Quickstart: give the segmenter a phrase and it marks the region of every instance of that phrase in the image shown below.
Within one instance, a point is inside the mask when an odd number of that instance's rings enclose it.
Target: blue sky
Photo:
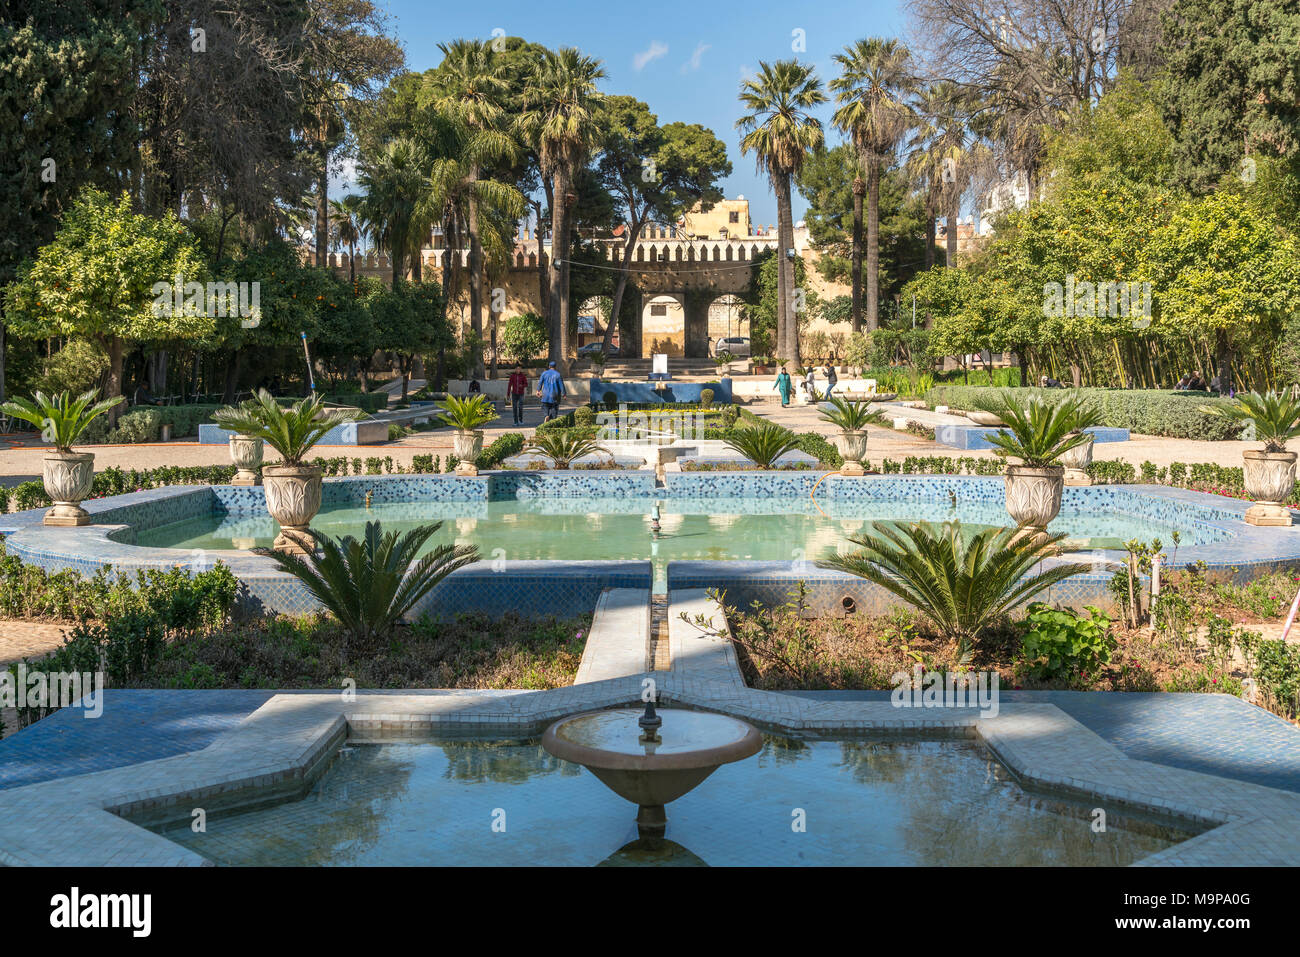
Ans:
[[[775,201],[765,180],[755,172],[752,156],[741,157],[735,121],[740,114],[737,92],[744,71],[754,69],[760,59],[773,60],[795,56],[814,64],[824,82],[835,74],[831,57],[851,41],[871,35],[898,36],[905,21],[898,0],[810,0],[800,3],[759,0],[742,4],[706,0],[633,3],[586,0],[511,2],[491,0],[468,4],[433,4],[425,0],[379,0],[393,20],[394,33],[405,45],[409,69],[426,70],[442,59],[437,43],[461,36],[492,37],[494,28],[552,47],[573,46],[603,61],[608,77],[601,86],[605,92],[632,95],[646,101],[662,122],[678,121],[705,124],[727,145],[734,172],[723,185],[728,198],[742,193],[750,202],[755,224],[775,223]],[[820,111],[831,143],[838,142],[838,134],[829,126],[830,108]],[[795,30],[801,30],[806,52],[794,53]],[[795,218],[802,216],[807,204],[795,193]]]

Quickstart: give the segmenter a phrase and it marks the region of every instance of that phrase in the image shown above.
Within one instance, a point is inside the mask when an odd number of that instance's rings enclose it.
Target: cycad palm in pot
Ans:
[[[1065,467],[1061,464],[1062,455],[1094,439],[1085,430],[1099,423],[1099,414],[1076,397],[1053,404],[1035,393],[1020,402],[1007,392],[999,400],[982,406],[1006,422],[1003,429],[987,436],[997,455],[1019,460],[1005,467],[1005,501],[1008,512],[1024,532],[1041,541],[1047,538],[1047,526],[1059,513],[1063,492]]]
[[[308,526],[322,504],[322,471],[320,466],[305,464],[305,456],[329,431],[339,425],[362,418],[364,414],[354,409],[326,410],[323,397],[312,395],[283,408],[267,390],[260,390],[257,396],[238,406],[218,410],[213,417],[217,423],[248,438],[261,439],[281,456],[282,463],[262,468],[267,508],[280,527],[273,546],[278,551],[302,554],[312,551],[314,547]]]
[[[1264,394],[1254,393],[1238,395],[1234,403],[1224,406],[1202,406],[1201,411],[1242,421],[1253,422],[1257,439],[1265,443],[1263,450],[1243,450],[1245,489],[1255,502],[1245,513],[1245,522],[1259,526],[1289,526],[1294,523],[1287,502],[1295,491],[1297,454],[1286,449],[1286,442],[1300,434],[1300,399],[1289,394],[1270,392]]]
[[[46,455],[43,462],[43,485],[54,506],[44,515],[43,524],[53,526],[82,526],[90,523],[90,515],[79,505],[91,491],[94,475],[94,454],[73,452],[72,446],[93,420],[121,402],[121,397],[97,401],[98,390],[90,390],[74,398],[67,392],[48,396],[38,390],[32,399],[18,398],[0,405],[0,412],[28,422],[42,430],[42,437],[55,447],[54,452]]]
[[[861,476],[866,473],[861,461],[866,457],[868,437],[865,426],[876,417],[870,410],[868,402],[848,399],[833,394],[829,401],[830,408],[821,410],[822,418],[839,428],[840,432],[834,438],[836,447],[844,460],[839,473],[846,476]]]
[[[498,419],[498,414],[493,403],[487,396],[482,393],[464,398],[449,395],[441,406],[440,420],[456,429],[453,442],[454,453],[459,461],[455,470],[458,475],[477,475],[475,461],[482,450],[484,435],[481,426]]]

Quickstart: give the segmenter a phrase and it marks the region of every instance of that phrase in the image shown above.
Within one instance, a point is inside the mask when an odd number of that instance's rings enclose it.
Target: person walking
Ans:
[[[837,383],[837,374],[833,365],[828,362],[824,369],[824,373],[828,384],[825,396],[828,401],[831,397],[833,390]]]
[[[815,385],[815,367],[809,366],[806,372],[803,384],[806,396],[809,402],[815,402],[818,394]]]
[[[537,394],[543,407],[545,422],[558,417],[559,403],[566,393],[562,377],[556,368],[556,363],[553,359],[549,364],[548,369],[542,373],[539,379]]]
[[[793,390],[793,385],[792,380],[788,372],[782,367],[777,377],[774,386],[780,393],[783,407],[788,407]]]
[[[514,425],[523,425],[523,401],[527,391],[528,380],[521,363],[517,363],[508,381],[507,393],[510,400]]]

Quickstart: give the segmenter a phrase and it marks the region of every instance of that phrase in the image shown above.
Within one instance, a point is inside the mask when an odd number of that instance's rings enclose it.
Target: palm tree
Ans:
[[[356,275],[355,264],[356,246],[361,241],[363,234],[359,211],[362,198],[355,194],[351,194],[340,200],[331,199],[329,203],[330,209],[329,219],[330,229],[337,243],[348,248],[350,267],[350,281],[355,287]]]
[[[550,180],[553,188],[551,269],[549,294],[551,335],[549,357],[567,372],[570,303],[568,254],[571,226],[570,206],[576,198],[574,181],[600,138],[595,116],[599,94],[595,84],[606,75],[599,60],[585,56],[572,47],[547,52],[525,91],[523,111],[517,120],[524,139],[535,145],[542,175]]]
[[[778,204],[778,275],[777,348],[781,355],[796,366],[799,362],[797,320],[793,312],[794,264],[789,254],[794,245],[791,205],[791,181],[801,168],[807,153],[825,143],[821,123],[808,111],[827,100],[813,67],[792,59],[771,63],[761,62],[756,76],[742,83],[739,99],[748,112],[735,124],[742,134],[741,153],[755,153],[757,168],[769,176]]]
[[[968,97],[957,85],[949,81],[941,81],[920,92],[916,111],[918,119],[917,130],[910,142],[911,152],[910,160],[915,176],[926,184],[927,194],[934,196],[933,209],[935,214],[946,209],[947,226],[946,243],[947,267],[956,267],[957,225],[961,199],[970,178],[972,137]]]
[[[430,186],[428,175],[431,162],[426,150],[410,138],[400,137],[388,143],[359,171],[359,181],[366,195],[357,208],[378,247],[388,252],[392,260],[393,280],[405,277],[407,259],[411,260],[411,276],[418,281],[420,277],[420,251],[432,223],[421,215]]]
[[[516,219],[523,215],[525,200],[513,185],[482,178],[484,167],[495,161],[514,158],[518,147],[506,131],[503,103],[510,89],[490,42],[462,39],[439,45],[445,60],[428,79],[423,95],[434,109],[456,120],[465,128],[464,144],[454,159],[447,161],[459,169],[444,168],[434,174],[446,192],[457,192],[452,185],[463,184],[466,209],[465,219],[469,242],[469,311],[474,344],[474,377],[483,377],[482,332],[483,248],[480,204],[486,201]],[[495,378],[496,314],[492,315],[493,374]]]
[[[1047,568],[1040,563],[1055,554],[1055,546],[1064,536],[1046,536],[1041,540],[1018,536],[1015,528],[985,528],[972,535],[955,522],[946,524],[873,522],[871,533],[849,538],[859,550],[816,562],[819,567],[841,570],[876,584],[916,609],[944,638],[957,642],[963,656],[998,619],[1060,581],[1089,570],[1088,564],[1063,563]]]
[[[869,331],[878,328],[879,218],[879,195],[881,171],[885,162],[895,151],[911,120],[911,111],[905,98],[913,84],[909,51],[895,39],[870,38],[858,41],[834,57],[843,72],[828,85],[837,92],[836,101],[839,105],[833,119],[836,126],[850,136],[867,176],[867,236],[866,323]],[[862,249],[861,188],[855,176],[854,189],[853,273],[852,328],[856,333],[862,327]]]

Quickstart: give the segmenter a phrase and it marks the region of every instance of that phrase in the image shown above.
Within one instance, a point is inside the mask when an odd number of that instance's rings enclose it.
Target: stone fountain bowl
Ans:
[[[672,709],[658,712],[664,722],[659,730],[660,741],[652,747],[641,742],[638,721],[644,713],[634,708],[586,713],[563,719],[550,726],[543,735],[542,748],[557,757],[584,766],[616,794],[642,807],[660,807],[691,791],[721,765],[745,759],[757,753],[762,747],[762,735],[748,723],[719,714]]]

